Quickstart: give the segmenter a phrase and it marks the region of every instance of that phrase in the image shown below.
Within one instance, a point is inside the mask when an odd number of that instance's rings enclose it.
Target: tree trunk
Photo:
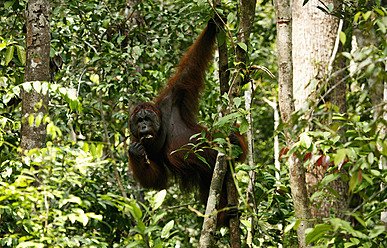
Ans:
[[[25,77],[24,79],[25,85],[30,85],[34,87],[28,91],[26,86],[22,91],[22,107],[21,146],[22,150],[30,150],[34,148],[40,148],[44,146],[46,141],[46,126],[42,120],[47,115],[48,97],[47,92],[41,92],[41,87],[38,87],[44,82],[49,82],[50,78],[50,24],[49,19],[50,5],[49,0],[29,0],[26,12],[27,16],[26,59]]]
[[[219,199],[220,193],[224,184],[223,183],[227,169],[227,160],[225,154],[219,152],[217,157],[216,162],[213,173],[206,207],[205,216],[203,224],[200,238],[199,243],[199,248],[206,248],[215,247],[215,236],[217,224],[217,207],[219,204]]]
[[[277,48],[279,71],[278,75],[279,87],[279,104],[282,120],[283,122],[289,124],[284,128],[287,148],[291,148],[295,144],[296,140],[290,133],[288,130],[292,128],[292,124],[290,118],[291,113],[294,111],[293,96],[293,75],[292,52],[292,13],[290,5],[290,0],[275,0],[274,3],[277,20]],[[303,166],[295,156],[290,155],[289,160],[289,172],[292,196],[295,212],[295,216],[297,220],[301,220],[300,224],[297,229],[297,232],[299,247],[306,247],[305,242],[305,231],[311,224],[306,220],[310,219],[309,201],[306,188],[305,177],[305,172]]]
[[[296,97],[295,102],[295,110],[300,109],[305,102],[310,98],[315,89],[313,84],[309,84],[313,78],[321,79],[325,76],[335,43],[339,20],[335,17],[326,14],[317,8],[319,0],[310,0],[307,4],[303,6],[304,0],[294,0],[292,4],[292,9],[293,25],[292,29],[293,33],[293,75],[295,84],[293,92]],[[323,2],[327,4],[334,3],[334,0],[330,0]]]
[[[339,45],[338,38],[339,19],[333,16],[327,14],[317,8],[319,0],[310,0],[307,4],[303,6],[303,0],[295,0],[292,7],[293,13],[293,58],[294,66],[293,70],[294,74],[294,95],[298,96],[295,100],[295,110],[300,109],[309,99],[316,100],[316,87],[324,85],[324,81],[327,77],[328,69],[331,65],[328,63],[333,60],[336,53],[335,44]],[[312,216],[316,218],[330,217],[330,209],[333,207],[338,215],[347,207],[346,203],[347,199],[346,194],[348,187],[340,178],[329,184],[342,198],[338,201],[324,201],[316,204],[312,204]],[[344,75],[337,75],[327,86],[327,90],[332,89],[325,100],[328,101],[334,105],[339,106],[339,113],[346,113],[346,91],[345,82],[340,80]],[[326,176],[326,167],[311,164],[306,173],[306,179],[309,196],[314,193],[311,189]],[[340,7],[339,1],[334,0],[324,1],[325,5],[332,4],[336,7]],[[340,67],[341,60],[335,60],[336,64],[335,66]],[[316,207],[321,203],[320,208]]]
[[[240,70],[237,76],[236,82],[236,86],[232,90],[232,96],[239,96],[242,87],[244,83],[248,82],[245,76],[243,80],[242,74],[244,74],[247,67],[248,59],[248,48],[251,31],[254,22],[255,16],[256,0],[240,0],[240,20],[238,33],[237,38],[238,45],[236,47],[236,61],[237,65]]]

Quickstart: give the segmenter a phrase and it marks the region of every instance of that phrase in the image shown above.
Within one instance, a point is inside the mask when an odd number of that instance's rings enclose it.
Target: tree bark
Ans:
[[[219,205],[220,197],[224,183],[224,180],[226,176],[227,168],[226,156],[222,153],[218,153],[213,173],[206,207],[205,216],[203,224],[200,238],[199,243],[199,247],[205,248],[210,247],[214,247],[216,241],[215,236],[217,225],[217,206]],[[230,87],[228,83],[229,79],[228,66],[228,60],[227,45],[225,40],[222,41],[218,38],[219,66],[220,91],[221,95],[228,92]],[[215,7],[221,8],[221,1],[217,0],[213,2]],[[230,229],[230,240],[232,234]],[[224,32],[221,29],[220,32]],[[226,113],[222,113],[223,115]]]
[[[237,65],[240,70],[237,76],[236,82],[236,86],[232,90],[232,96],[239,96],[243,83],[247,82],[248,79],[243,79],[242,75],[245,74],[247,66],[248,60],[248,48],[251,31],[254,21],[255,16],[256,0],[240,0],[240,18],[239,29],[237,37],[238,46],[237,44],[236,49],[236,61]]]
[[[287,148],[291,148],[295,144],[296,140],[289,131],[292,127],[290,116],[294,110],[293,97],[293,75],[292,52],[292,11],[290,5],[290,0],[275,0],[274,3],[277,20],[277,49],[279,69],[278,82],[279,80],[279,104],[282,120],[285,123],[289,126],[284,128]],[[309,200],[306,188],[304,167],[298,159],[293,155],[289,155],[289,171],[292,197],[295,211],[295,216],[297,220],[300,220],[300,224],[297,229],[297,232],[299,247],[306,247],[305,240],[305,230],[310,226],[310,222],[306,221],[310,218]]]
[[[292,28],[293,36],[293,75],[295,84],[293,92],[296,97],[295,102],[295,110],[300,109],[305,102],[310,98],[316,86],[310,83],[313,78],[321,79],[325,76],[335,43],[339,20],[336,17],[326,14],[317,8],[319,0],[311,0],[303,6],[304,0],[294,0],[292,4],[292,10],[293,24]],[[338,3],[334,0],[324,1],[327,5],[331,3]]]
[[[339,108],[339,113],[346,113],[346,88],[345,81],[339,81],[345,76],[341,73],[327,83],[326,87],[324,84],[331,71],[330,67],[343,68],[343,60],[335,59],[339,45],[338,34],[341,31],[340,20],[336,17],[327,14],[317,8],[319,0],[311,0],[303,6],[303,0],[295,0],[292,7],[293,13],[293,53],[294,95],[296,95],[295,104],[295,111],[299,110],[306,102],[317,100],[317,86],[323,86],[329,89],[333,88],[324,100],[331,103]],[[336,209],[336,214],[340,215],[347,206],[347,198],[346,194],[348,187],[340,178],[329,184],[342,198],[338,201],[323,201],[316,204],[312,204],[311,212],[313,217],[320,218],[329,217],[331,208]],[[327,168],[311,164],[306,173],[306,180],[309,196],[313,194],[312,188],[326,176]],[[333,0],[324,1],[325,5],[332,4],[336,7],[340,7],[339,1]]]
[[[48,96],[47,92],[42,92],[39,87],[43,82],[49,82],[50,78],[50,23],[49,19],[50,5],[49,0],[29,0],[26,12],[27,16],[26,59],[25,77],[24,79],[25,85],[35,86],[31,90],[27,91],[25,86],[22,90],[22,113],[21,136],[21,147],[23,151],[35,148],[40,148],[44,146],[46,141],[46,126],[42,120],[47,115]],[[36,89],[40,90],[37,93]]]
[[[199,243],[199,247],[203,248],[207,248],[214,247],[215,243],[215,236],[217,224],[217,206],[219,205],[220,193],[222,191],[223,183],[227,169],[227,161],[225,154],[219,152],[216,161],[215,167],[213,172],[211,184],[209,192],[209,195],[206,207],[205,218],[203,224],[200,238]]]

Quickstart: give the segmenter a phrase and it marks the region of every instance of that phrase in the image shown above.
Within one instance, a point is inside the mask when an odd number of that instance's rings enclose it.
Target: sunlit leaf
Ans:
[[[346,156],[346,149],[341,149],[337,151],[334,161],[334,164],[337,166],[345,160]]]
[[[351,175],[349,183],[349,192],[353,192],[355,188],[359,183],[360,182],[359,177],[359,172],[358,170],[356,171]]]
[[[165,198],[166,194],[166,190],[161,190],[161,191],[157,193],[154,197],[154,199],[152,203],[153,207],[151,208],[154,210],[158,209],[162,204]]]
[[[307,149],[311,147],[312,141],[312,140],[308,133],[302,133],[300,136],[300,141],[302,146]]]
[[[344,32],[340,31],[339,36],[339,38],[342,44],[345,45],[346,41],[346,34]]]
[[[28,116],[28,120],[29,126],[33,126],[34,120],[34,116],[35,115],[31,114]]]
[[[244,118],[243,118],[241,123],[239,129],[240,134],[244,134],[245,133],[249,130],[249,126],[248,121]]]
[[[323,178],[323,180],[321,180],[321,184],[324,185],[326,185],[340,177],[342,175],[339,173],[333,173],[335,174],[330,174]]]
[[[99,75],[95,74],[92,74],[90,77],[90,79],[93,83],[98,84],[99,84]]]
[[[39,81],[35,81],[32,83],[34,90],[38,93],[40,93],[41,89],[41,82]]]
[[[163,228],[161,233],[161,237],[163,238],[167,238],[169,236],[171,228],[172,229],[174,225],[174,220],[172,220],[168,222]]]
[[[8,65],[11,60],[12,60],[14,52],[14,46],[9,46],[6,51],[5,56],[5,64]]]
[[[241,42],[237,43],[240,48],[242,48],[246,53],[247,51],[247,45],[244,43]]]
[[[306,235],[305,242],[307,244],[309,244],[315,241],[318,241],[320,237],[321,237],[328,232],[332,230],[332,226],[328,224],[318,224]]]

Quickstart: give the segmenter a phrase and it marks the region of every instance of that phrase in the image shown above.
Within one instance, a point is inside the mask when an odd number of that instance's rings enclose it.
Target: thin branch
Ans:
[[[222,22],[224,24],[224,28],[227,30],[227,34],[230,40],[231,45],[234,51],[234,53],[236,53],[236,49],[235,45],[233,41],[231,32],[229,28],[223,20],[223,19],[216,10],[213,5],[214,4],[211,4],[210,0],[207,0],[207,1],[210,6],[214,11],[217,16]]]
[[[127,198],[127,196],[122,184],[118,170],[116,164],[114,160],[114,155],[111,149],[110,139],[109,139],[106,122],[105,120],[103,106],[102,95],[102,91],[100,91],[99,94],[99,98],[100,110],[101,120],[103,125],[107,147],[109,154],[112,160],[111,162],[112,162],[114,173],[115,176],[122,195],[126,200]]]

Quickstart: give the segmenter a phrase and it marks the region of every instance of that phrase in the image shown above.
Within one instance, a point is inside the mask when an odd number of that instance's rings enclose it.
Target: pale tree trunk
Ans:
[[[246,117],[249,125],[249,129],[246,133],[248,149],[247,160],[248,165],[252,168],[255,166],[254,151],[254,143],[252,118],[250,108],[251,110],[252,98],[252,88],[253,86],[251,81],[248,88],[245,92],[245,109],[250,111]],[[254,195],[255,190],[255,171],[250,169],[249,174],[249,180],[246,192],[247,196],[247,203],[251,211],[256,215],[256,203]],[[254,218],[252,216],[248,218],[251,228],[247,230],[246,244],[251,247],[253,243],[253,239],[255,232]]]
[[[227,169],[227,160],[225,154],[219,152],[216,161],[212,177],[205,213],[205,216],[203,224],[200,238],[199,243],[199,248],[208,248],[215,247],[216,240],[215,238],[217,223],[217,207],[219,204],[219,199],[220,193],[224,184],[224,179]]]
[[[293,33],[293,77],[295,82],[293,92],[296,97],[295,102],[295,110],[300,109],[305,102],[311,97],[315,89],[312,84],[308,85],[313,78],[322,79],[325,75],[331,57],[335,42],[339,20],[335,17],[326,14],[317,8],[319,0],[311,0],[303,7],[304,0],[294,0],[292,3],[292,9],[293,25],[292,29]],[[323,2],[327,4],[334,2],[333,0],[328,0]]]
[[[295,100],[295,111],[299,110],[308,100],[312,101],[316,101],[318,96],[316,95],[317,87],[324,85],[324,79],[328,78],[329,67],[331,67],[330,61],[335,61],[334,67],[342,67],[342,61],[333,60],[338,51],[334,47],[339,45],[338,35],[340,19],[327,14],[316,7],[320,4],[318,0],[311,0],[303,7],[304,0],[295,0],[292,7],[293,13],[293,50],[294,94],[297,98]],[[347,206],[347,199],[346,194],[348,187],[340,178],[329,184],[342,198],[335,201],[323,201],[319,209],[316,208],[317,204],[312,204],[312,216],[318,218],[330,217],[330,209],[334,208],[339,217]],[[339,106],[339,113],[346,113],[346,92],[345,81],[341,80],[344,75],[338,75],[328,83],[327,88],[330,92],[324,100],[330,102],[334,105]],[[311,189],[326,176],[326,168],[312,163],[307,170],[306,175],[306,179],[309,195],[314,194]],[[340,6],[338,1],[332,0],[328,0],[323,2],[327,5],[332,4],[336,7]],[[331,89],[332,85],[335,88]]]
[[[49,20],[50,4],[49,0],[29,0],[26,13],[27,17],[26,56],[26,65],[24,83],[34,86],[30,91],[22,90],[22,114],[21,137],[20,145],[23,151],[44,147],[46,139],[46,125],[42,122],[47,113],[48,101],[48,96],[47,92],[36,91],[43,82],[49,82],[50,78],[50,24]]]
[[[279,104],[282,120],[283,122],[289,124],[284,128],[287,147],[291,148],[296,143],[296,138],[291,136],[290,132],[288,130],[292,128],[290,116],[294,110],[293,97],[293,75],[292,52],[292,11],[290,5],[290,0],[274,0],[277,22],[277,48],[279,71],[278,75],[279,89]],[[297,229],[297,232],[299,247],[306,247],[305,240],[305,231],[311,224],[306,220],[310,219],[309,200],[306,188],[305,177],[305,172],[303,166],[295,156],[289,155],[289,172],[292,198],[294,206],[296,219],[301,221]]]

